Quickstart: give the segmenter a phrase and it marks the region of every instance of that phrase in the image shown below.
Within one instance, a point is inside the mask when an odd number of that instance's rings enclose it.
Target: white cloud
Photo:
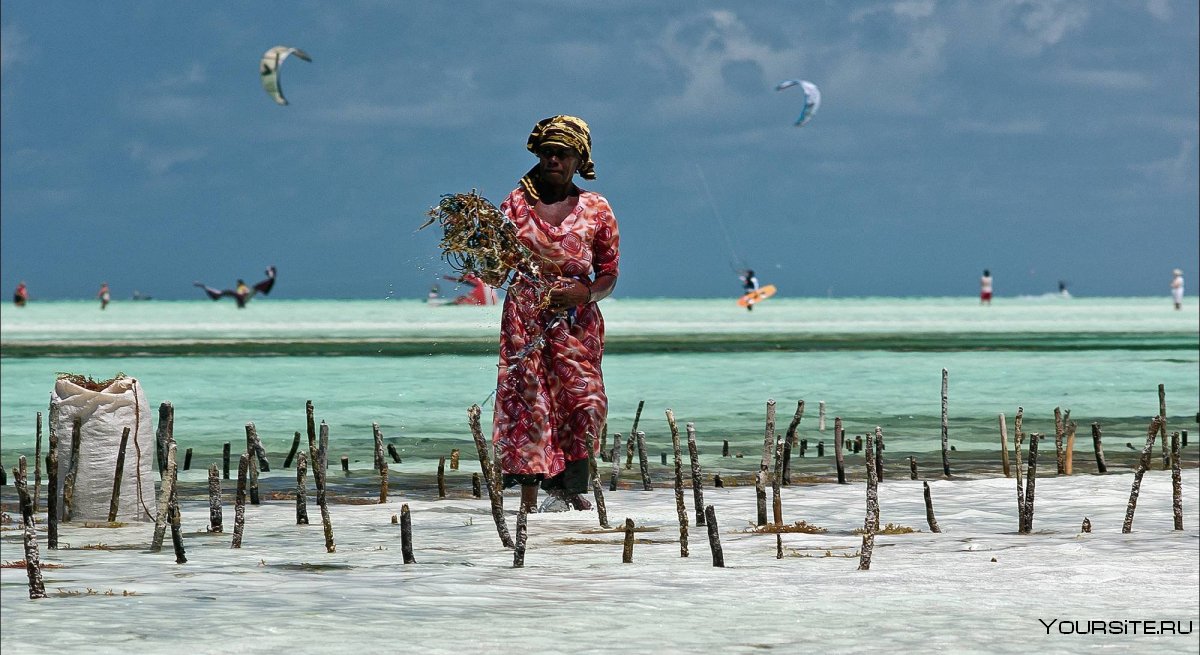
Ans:
[[[1165,22],[1170,20],[1173,16],[1173,12],[1170,5],[1169,0],[1147,0],[1146,5],[1147,10],[1154,18]]]
[[[1087,4],[1073,0],[1015,0],[1013,4],[1017,20],[1023,29],[1023,34],[1017,35],[1024,48],[1039,51],[1046,47],[1058,44],[1070,33],[1082,27],[1088,20],[1090,13]]]
[[[207,148],[195,147],[168,149],[154,149],[140,141],[134,141],[127,145],[126,149],[132,161],[145,165],[150,173],[157,176],[167,174],[179,164],[195,161],[205,158],[208,153]]]
[[[936,2],[932,0],[900,0],[892,3],[875,5],[856,10],[849,15],[850,22],[859,22],[868,16],[879,13],[890,13],[896,16],[915,19],[931,17],[936,9]]]
[[[1194,162],[1197,149],[1197,143],[1189,138],[1181,141],[1177,154],[1162,159],[1141,164],[1132,164],[1131,169],[1141,173],[1149,180],[1158,182],[1168,189],[1177,190],[1195,189],[1196,183]]]
[[[1103,70],[1071,69],[1065,68],[1049,73],[1050,78],[1056,82],[1060,83],[1118,91],[1129,91],[1151,87],[1151,81],[1148,75],[1139,72],[1118,70]]]
[[[14,25],[5,25],[0,30],[0,72],[9,72],[12,66],[21,61],[27,60],[30,54],[27,47],[27,39]]]
[[[991,135],[1018,135],[1039,134],[1045,132],[1047,126],[1043,120],[1034,118],[989,121],[976,119],[961,119],[950,122],[947,126],[951,131],[959,133],[969,133]]]
[[[162,85],[169,88],[176,88],[200,85],[207,81],[207,73],[205,67],[199,63],[193,63],[187,70],[177,73],[167,75],[162,81]]]

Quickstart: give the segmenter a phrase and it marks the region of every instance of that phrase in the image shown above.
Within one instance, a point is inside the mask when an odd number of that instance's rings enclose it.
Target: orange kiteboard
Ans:
[[[750,292],[740,298],[737,302],[740,307],[745,307],[762,301],[773,296],[776,291],[776,286],[769,284]]]

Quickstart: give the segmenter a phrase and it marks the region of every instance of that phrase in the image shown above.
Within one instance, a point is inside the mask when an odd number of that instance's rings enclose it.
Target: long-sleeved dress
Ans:
[[[601,366],[604,343],[604,321],[595,301],[577,307],[568,315],[537,307],[538,295],[532,286],[518,281],[510,286],[504,302],[501,325],[499,374],[494,406],[493,437],[507,485],[544,480],[544,488],[560,486],[575,494],[586,490],[586,434],[591,431],[597,444],[608,411]],[[542,275],[572,277],[590,284],[598,274],[618,275],[619,237],[617,224],[607,200],[597,193],[581,190],[576,208],[556,227],[538,218],[522,189],[517,187],[501,205],[501,210],[515,224],[519,238],[540,260]],[[541,336],[544,344],[520,355]]]

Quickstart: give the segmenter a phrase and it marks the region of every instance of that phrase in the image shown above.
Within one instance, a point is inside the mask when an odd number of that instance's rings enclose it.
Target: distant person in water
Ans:
[[[1173,270],[1173,278],[1170,284],[1171,293],[1175,309],[1179,311],[1182,307],[1182,301],[1184,293],[1184,284],[1183,273],[1181,269],[1177,268]]]
[[[1067,283],[1064,281],[1058,281],[1058,287],[1060,296],[1064,298],[1071,298],[1071,294],[1069,292],[1067,288]]]
[[[759,282],[753,270],[748,268],[741,276],[744,294],[748,294],[760,290]],[[754,301],[749,301],[746,306],[748,312],[753,310]]]
[[[131,295],[132,300],[148,300],[152,299],[152,296],[142,293],[138,290],[134,290]]]
[[[29,295],[25,281],[21,281],[15,289],[13,300],[14,304],[19,307],[23,307],[28,303]]]
[[[97,294],[97,298],[99,298],[101,303],[100,309],[105,310],[111,299],[111,294],[107,282],[103,282]]]
[[[252,287],[248,286],[242,279],[238,279],[235,289],[219,290],[199,282],[194,282],[194,286],[202,288],[211,300],[215,301],[226,296],[230,296],[234,298],[239,309],[244,307],[251,298],[259,293],[267,296],[273,287],[276,277],[276,270],[274,266],[266,268],[266,279],[257,283]]]
[[[980,298],[981,304],[990,305],[993,293],[993,279],[989,270],[985,269],[981,278],[980,279]]]

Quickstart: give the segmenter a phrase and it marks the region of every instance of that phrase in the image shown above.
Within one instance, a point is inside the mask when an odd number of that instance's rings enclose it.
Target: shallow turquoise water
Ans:
[[[1196,309],[1174,312],[1159,299],[1006,300],[985,309],[969,299],[782,300],[767,302],[751,313],[714,300],[618,300],[604,305],[610,345],[604,364],[610,401],[610,432],[628,433],[638,402],[645,401],[641,422],[655,453],[670,445],[664,411],[670,407],[681,424],[694,421],[702,447],[714,452],[725,439],[752,459],[762,443],[767,399],[776,399],[779,430],[785,429],[800,399],[807,401],[799,436],[832,445],[833,416],[842,416],[851,435],[882,426],[891,453],[934,454],[940,446],[940,369],[949,370],[949,439],[962,456],[996,448],[998,413],[1006,413],[1010,434],[1017,406],[1025,407],[1025,431],[1053,432],[1053,408],[1070,409],[1084,442],[1092,422],[1101,422],[1110,449],[1134,441],[1158,407],[1157,385],[1165,384],[1171,429],[1194,429],[1198,406],[1200,351]],[[304,431],[305,400],[313,400],[318,419],[330,423],[333,458],[344,452],[359,466],[371,465],[371,423],[377,421],[411,464],[443,455],[456,446],[470,459],[474,450],[464,411],[473,403],[484,403],[486,427],[495,375],[496,308],[431,308],[415,301],[257,301],[244,311],[206,301],[120,303],[101,314],[92,303],[60,302],[5,310],[0,321],[0,445],[5,462],[33,449],[36,411],[45,412],[56,371],[107,378],[119,372],[139,378],[152,407],[169,400],[175,408],[175,439],[205,464],[219,455],[223,442],[244,443],[244,424],[254,422],[275,462],[283,459],[295,431]],[[827,430],[818,431],[818,401],[827,403]],[[136,355],[155,343],[170,345],[154,356]]]

